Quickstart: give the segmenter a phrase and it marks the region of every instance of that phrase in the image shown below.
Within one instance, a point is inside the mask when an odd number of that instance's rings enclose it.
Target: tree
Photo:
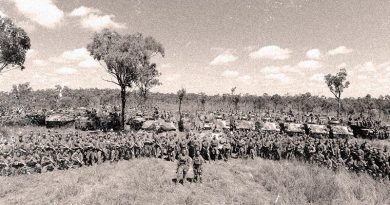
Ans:
[[[237,88],[238,87],[235,87],[231,88],[231,95],[233,96]]]
[[[108,81],[120,86],[121,106],[121,121],[122,129],[124,128],[125,120],[126,92],[126,88],[132,88],[140,78],[140,73],[144,73],[153,66],[150,61],[152,56],[160,54],[164,56],[165,53],[162,45],[151,37],[143,37],[143,35],[139,33],[127,35],[121,35],[114,31],[107,29],[105,29],[100,32],[94,34],[92,42],[88,44],[87,48],[93,58],[99,61],[107,71],[116,81]]]
[[[277,108],[278,105],[282,103],[282,97],[280,95],[276,94],[271,96],[271,101],[273,102],[274,106],[274,112],[276,112]]]
[[[24,106],[22,105],[31,106],[31,103],[26,101],[31,99],[32,88],[28,82],[25,83],[16,85],[13,85],[13,87],[11,91],[12,95],[16,100],[17,102],[19,112],[20,111],[22,110]]]
[[[161,85],[161,83],[158,78],[161,74],[162,73],[159,73],[156,67],[156,64],[153,63],[149,66],[144,67],[144,69],[139,69],[138,78],[135,83],[139,90],[139,95],[142,99],[142,103],[145,104],[148,98],[148,96],[150,89],[156,86]]]
[[[347,74],[346,69],[340,69],[340,71],[335,75],[329,74],[325,76],[325,81],[330,91],[335,97],[338,103],[337,116],[338,119],[340,117],[341,103],[341,95],[345,88],[348,88],[350,84],[349,81],[346,80]]]
[[[25,67],[23,65],[25,61],[27,52],[31,48],[30,39],[25,31],[21,28],[17,26],[13,23],[11,19],[2,17],[0,15],[0,73],[8,71],[19,67],[22,71]]]
[[[201,91],[199,98],[201,99],[199,99],[202,106],[202,110],[205,111],[206,96],[206,94],[202,92]]]
[[[264,97],[260,96],[258,96],[255,100],[255,108],[257,108],[259,110],[263,109],[265,107],[266,103],[266,101]]]
[[[177,92],[177,96],[179,100],[179,130],[182,131],[183,129],[183,124],[182,117],[181,108],[182,102],[186,94],[186,90],[183,88],[178,91]]]
[[[236,113],[238,113],[239,107],[238,105],[240,101],[240,97],[242,96],[238,95],[234,95],[233,98],[233,105],[234,103]]]

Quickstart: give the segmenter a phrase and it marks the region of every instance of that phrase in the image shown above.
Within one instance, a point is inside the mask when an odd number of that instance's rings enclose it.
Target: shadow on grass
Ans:
[[[172,180],[171,180],[174,184],[178,184],[178,183],[183,185],[183,179],[180,179],[178,182],[177,178],[172,178]],[[194,178],[187,177],[186,179],[186,183],[194,183],[194,181],[195,183]]]

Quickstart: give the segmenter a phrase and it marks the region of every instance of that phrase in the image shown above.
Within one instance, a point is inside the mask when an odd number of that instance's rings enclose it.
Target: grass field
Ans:
[[[253,160],[233,160],[226,163],[221,161],[211,164],[205,164],[204,184],[193,184],[177,185],[172,181],[175,177],[175,163],[154,159],[141,159],[116,163],[65,171],[59,171],[42,174],[0,178],[0,204],[390,204],[390,183],[376,181],[367,175],[358,175],[342,171],[336,174],[332,171],[323,169],[319,167],[306,165],[298,163],[269,161],[260,159]]]

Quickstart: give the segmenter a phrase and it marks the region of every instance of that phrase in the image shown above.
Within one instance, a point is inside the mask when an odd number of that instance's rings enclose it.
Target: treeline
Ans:
[[[268,111],[271,112],[297,112],[305,114],[312,113],[320,113],[328,115],[335,115],[337,108],[337,102],[334,98],[330,98],[323,96],[315,96],[309,93],[294,95],[271,95],[265,94],[258,96],[247,94],[242,95],[233,94],[211,95],[188,93],[183,100],[182,109],[184,112],[205,111],[246,112]],[[3,115],[11,111],[13,112],[18,111],[30,112],[44,109],[49,110],[61,110],[80,107],[93,108],[101,109],[106,106],[116,106],[119,111],[121,99],[119,89],[71,89],[67,87],[62,87],[58,85],[51,89],[37,90],[33,90],[27,82],[23,84],[15,85],[10,92],[0,92],[0,111]],[[344,116],[371,116],[377,118],[387,117],[390,112],[390,95],[382,96],[373,99],[369,94],[364,97],[354,98],[346,98],[342,99],[342,105],[341,114]],[[173,112],[177,112],[178,108],[178,99],[177,94],[151,93],[145,102],[135,90],[126,94],[129,109],[150,110],[154,107],[158,107],[159,109]]]

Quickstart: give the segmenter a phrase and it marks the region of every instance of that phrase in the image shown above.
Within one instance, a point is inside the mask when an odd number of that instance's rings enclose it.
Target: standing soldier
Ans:
[[[174,139],[173,140],[172,138],[168,140],[167,150],[168,160],[173,162],[176,156],[175,151],[176,145]]]
[[[201,153],[204,159],[209,160],[210,160],[210,150],[209,152],[210,147],[209,143],[205,137],[202,142],[202,144]]]
[[[198,182],[202,183],[202,166],[204,162],[204,160],[202,156],[200,155],[200,151],[198,150],[196,150],[195,155],[193,159],[193,164],[194,178],[195,182]]]
[[[224,155],[223,157],[225,161],[228,161],[231,156],[231,151],[232,151],[231,147],[230,140],[227,139],[224,143],[223,146],[223,151]]]
[[[185,153],[187,153],[187,149],[183,149],[182,148],[181,153],[178,157],[178,161],[177,174],[176,183],[180,182],[181,179],[182,181],[182,183],[185,184],[186,182],[186,176],[188,172],[190,164],[191,164],[191,158]]]
[[[212,141],[211,142],[211,152],[212,156],[211,156],[214,161],[217,160],[218,160],[219,155],[219,151],[218,149],[219,143],[217,139],[216,140],[216,136],[214,136]]]
[[[255,141],[254,143],[253,138],[250,138],[247,143],[247,154],[249,154],[250,158],[253,159],[255,158]]]

